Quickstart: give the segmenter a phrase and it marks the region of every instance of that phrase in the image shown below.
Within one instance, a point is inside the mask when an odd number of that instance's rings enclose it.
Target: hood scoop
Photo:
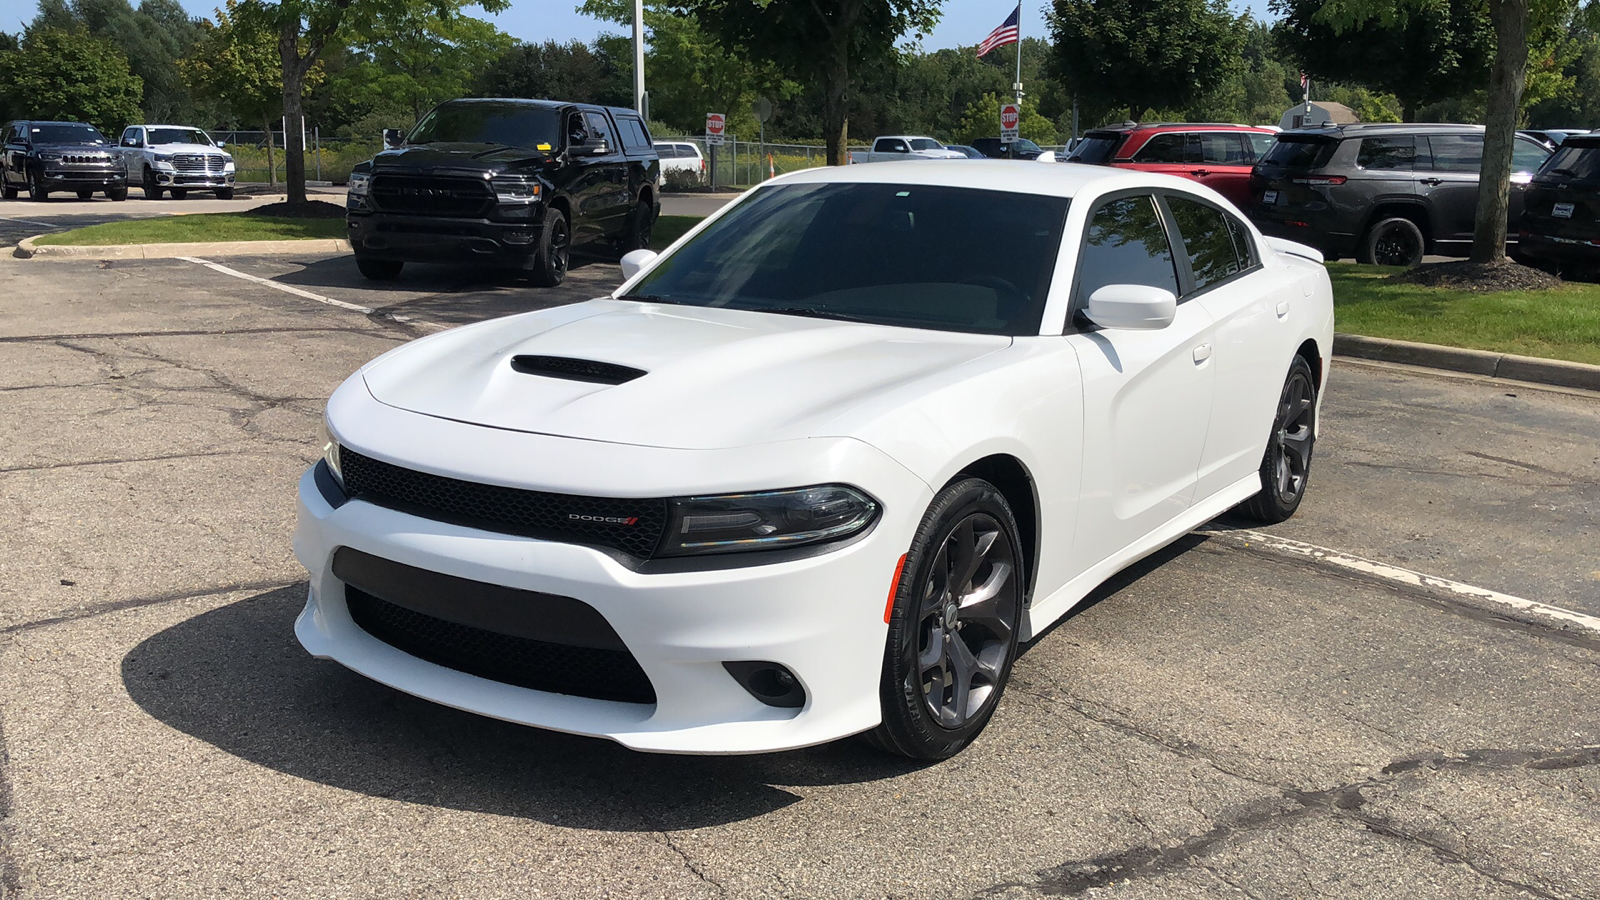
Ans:
[[[595,384],[618,385],[631,381],[647,374],[644,370],[615,364],[577,358],[536,355],[516,355],[511,358],[511,368],[520,373]]]

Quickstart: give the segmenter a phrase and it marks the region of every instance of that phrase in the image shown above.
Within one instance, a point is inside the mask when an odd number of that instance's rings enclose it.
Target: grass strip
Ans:
[[[1600,285],[1571,283],[1551,291],[1479,293],[1387,282],[1386,278],[1400,269],[1334,262],[1327,265],[1334,291],[1336,330],[1344,333],[1595,364],[1600,364]]]
[[[657,218],[652,229],[651,247],[658,251],[663,250],[682,235],[702,221],[704,217],[673,215],[662,215]]]
[[[37,245],[98,246],[201,242],[292,240],[297,239],[341,239],[347,235],[344,219],[283,218],[252,215],[248,212],[178,215],[110,222],[42,236],[35,241]]]

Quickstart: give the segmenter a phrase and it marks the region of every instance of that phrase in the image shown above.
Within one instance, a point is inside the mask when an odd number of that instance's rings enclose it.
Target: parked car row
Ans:
[[[236,173],[234,159],[202,130],[186,126],[134,125],[125,129],[119,145],[113,145],[98,129],[85,123],[21,120],[4,125],[3,198],[14,199],[25,189],[32,200],[43,201],[53,192],[72,192],[85,201],[100,191],[113,201],[127,200],[129,183],[137,181],[147,199],[159,199],[166,191],[175,199],[183,199],[190,190],[206,190],[225,200],[233,196]]]

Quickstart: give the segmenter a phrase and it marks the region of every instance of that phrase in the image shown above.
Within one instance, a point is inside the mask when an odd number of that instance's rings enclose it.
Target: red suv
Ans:
[[[1219,192],[1237,206],[1244,207],[1248,197],[1248,182],[1253,165],[1276,141],[1276,132],[1272,129],[1234,124],[1188,123],[1128,124],[1089,131],[1068,157],[1067,162],[1095,164],[1182,176],[1199,182]]]

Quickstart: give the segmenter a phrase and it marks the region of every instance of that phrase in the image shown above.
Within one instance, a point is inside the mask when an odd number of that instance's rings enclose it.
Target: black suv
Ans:
[[[391,148],[355,167],[350,178],[347,205],[348,234],[362,275],[375,279],[395,278],[406,260],[471,263],[526,269],[536,284],[553,287],[563,281],[574,244],[603,243],[623,252],[648,246],[659,203],[660,162],[644,123],[634,111],[563,102],[509,99],[464,99],[445,102],[429,112],[405,139],[393,130],[384,136]]]
[[[27,189],[32,200],[44,201],[52,191],[74,191],[80,199],[89,199],[98,190],[114,201],[126,200],[128,193],[126,167],[115,147],[93,126],[80,123],[37,121],[13,121],[4,126],[3,180],[0,184],[0,196],[14,200],[22,189]]]
[[[972,141],[971,146],[988,158],[1003,159],[1018,159],[1031,160],[1036,159],[1044,152],[1037,144],[1029,140],[1019,138],[1009,144],[1005,143],[999,138],[979,138]]]
[[[1360,124],[1284,132],[1252,170],[1244,210],[1263,232],[1316,247],[1329,258],[1353,256],[1360,262],[1407,266],[1417,264],[1427,252],[1460,256],[1469,250],[1474,227],[1484,130],[1480,125]],[[1514,148],[1510,222],[1514,226],[1520,216],[1527,182],[1549,155],[1549,151],[1533,139],[1518,134]]]
[[[1518,243],[1512,255],[1519,261],[1564,274],[1576,273],[1592,278],[1600,274],[1600,133],[1569,136],[1531,180],[1526,192],[1524,206],[1518,229]]]

